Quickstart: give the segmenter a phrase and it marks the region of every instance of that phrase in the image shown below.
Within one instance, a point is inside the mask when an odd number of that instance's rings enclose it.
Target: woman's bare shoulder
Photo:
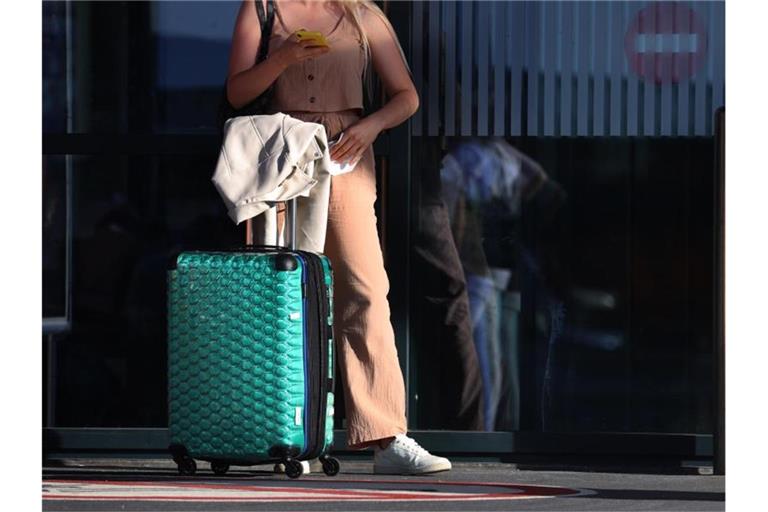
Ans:
[[[375,15],[372,9],[369,5],[365,5],[363,2],[359,2],[354,6],[362,22],[369,23]]]
[[[389,30],[387,26],[386,15],[379,9],[375,5],[371,7],[360,5],[358,6],[361,23],[369,39],[380,38],[386,38],[389,34]]]

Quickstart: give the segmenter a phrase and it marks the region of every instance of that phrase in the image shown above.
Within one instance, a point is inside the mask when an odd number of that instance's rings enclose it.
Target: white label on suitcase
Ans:
[[[300,312],[291,312],[289,315],[290,320],[298,320],[302,317],[301,316]]]
[[[295,407],[295,416],[294,420],[296,426],[301,426],[302,424],[302,407]]]

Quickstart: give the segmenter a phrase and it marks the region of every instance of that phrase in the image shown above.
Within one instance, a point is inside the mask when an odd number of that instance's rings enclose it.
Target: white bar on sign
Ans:
[[[637,34],[635,41],[635,51],[638,53],[693,53],[697,51],[698,47],[698,34],[688,33],[684,34],[676,33],[668,34]]]

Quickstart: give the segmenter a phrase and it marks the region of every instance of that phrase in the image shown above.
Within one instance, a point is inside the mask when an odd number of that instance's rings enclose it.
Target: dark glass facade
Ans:
[[[445,155],[459,157],[467,173],[499,164],[483,153],[489,140],[454,138],[444,150],[438,138],[420,137],[413,156],[423,175],[413,184],[418,190],[413,266],[413,315],[416,337],[413,381],[418,427],[571,432],[712,432],[712,356],[714,292],[714,194],[713,141],[708,139],[576,139],[519,138],[507,141],[540,164],[547,176],[538,188],[519,197],[457,188]],[[480,374],[484,399],[482,427],[468,418],[463,425],[453,421],[461,391],[455,388],[465,346],[476,349],[478,360],[464,375]],[[469,315],[456,314],[461,290],[466,289]],[[444,242],[452,238],[459,251]]]
[[[691,5],[708,29],[708,60],[689,77],[671,84],[648,82],[633,72],[624,46],[607,51],[598,38],[602,31],[624,38],[631,23],[654,2],[584,2],[586,7],[557,2],[382,2],[401,38],[421,99],[421,109],[411,121],[386,133],[377,143],[380,235],[393,282],[392,313],[408,389],[409,428],[417,430],[474,432],[482,441],[488,432],[713,434],[713,344],[718,331],[713,319],[719,303],[716,226],[722,214],[717,203],[721,170],[715,167],[714,109],[722,105],[720,2]],[[44,2],[43,300],[47,426],[54,428],[164,428],[166,424],[165,272],[170,254],[183,245],[238,245],[244,230],[231,222],[210,180],[218,150],[214,126],[239,2]],[[337,428],[344,427],[343,403],[337,410]],[[489,21],[498,30],[480,31]]]

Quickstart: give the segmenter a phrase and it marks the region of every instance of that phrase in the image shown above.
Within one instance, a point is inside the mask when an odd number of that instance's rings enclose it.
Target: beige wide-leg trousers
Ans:
[[[336,352],[344,390],[349,447],[363,447],[373,441],[394,436],[406,432],[405,393],[402,371],[399,365],[388,301],[389,281],[386,273],[378,235],[374,204],[377,195],[375,165],[373,148],[369,147],[352,172],[332,176],[327,231],[324,252],[331,260],[334,276],[334,335]],[[324,124],[329,140],[360,118],[354,111],[339,112],[286,112],[296,119]],[[284,213],[278,215],[278,224],[283,225]]]

